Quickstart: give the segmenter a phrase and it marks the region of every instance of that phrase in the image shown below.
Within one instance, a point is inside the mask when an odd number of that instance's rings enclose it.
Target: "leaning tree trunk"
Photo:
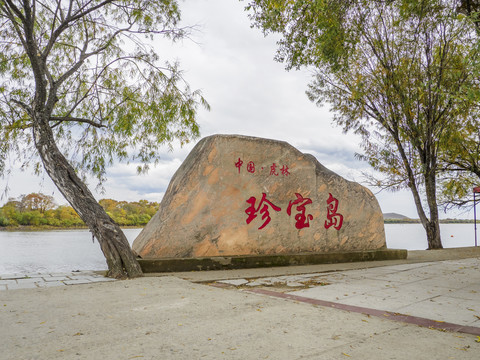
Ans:
[[[143,275],[141,268],[125,236],[117,223],[113,221],[95,199],[92,194],[60,151],[56,145],[53,134],[47,120],[38,118],[34,122],[34,135],[35,145],[41,157],[45,170],[59,190],[89,228],[97,239],[100,245],[108,266],[108,276],[115,278],[138,277]]]

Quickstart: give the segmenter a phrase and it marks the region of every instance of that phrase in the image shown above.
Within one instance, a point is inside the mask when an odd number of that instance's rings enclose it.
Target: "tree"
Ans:
[[[246,8],[254,11],[251,17],[255,26],[262,28],[265,33],[278,32],[282,34],[276,60],[286,61],[288,67],[314,66],[317,75],[308,92],[310,99],[320,105],[328,102],[335,113],[334,121],[345,129],[361,135],[364,153],[357,156],[385,175],[374,184],[389,189],[410,188],[420,219],[426,231],[429,249],[442,248],[437,201],[437,177],[441,169],[439,162],[440,153],[456,138],[458,128],[476,109],[477,97],[473,95],[480,89],[476,75],[480,57],[475,42],[475,24],[469,17],[459,16],[458,7],[462,1],[425,0],[369,1],[365,0],[335,1],[281,1],[255,0]]]
[[[480,184],[480,124],[477,113],[457,128],[453,138],[445,148],[440,155],[440,162],[442,166],[442,181],[441,204],[447,209],[454,207],[462,208],[469,205],[473,205],[472,192],[473,188]]]
[[[22,196],[21,201],[20,199],[21,205],[23,210],[31,211],[36,210],[43,214],[48,210],[55,208],[55,202],[53,196],[46,195],[39,193],[32,193],[27,195]]]
[[[480,10],[480,1],[478,0],[462,0],[457,3],[457,9],[458,13],[464,14],[470,17],[476,27],[477,34],[478,33],[480,33],[480,16],[479,18]]]
[[[478,120],[478,108],[477,113],[473,114],[459,127],[457,132],[454,134],[454,138],[443,151],[440,157],[440,161],[442,165],[442,189],[440,201],[443,206],[447,209],[454,207],[461,208],[473,203],[472,193],[473,187],[478,186],[480,179],[480,124]],[[476,0],[462,0],[457,8],[458,14],[463,14],[469,17],[476,27],[477,41],[480,34],[480,1]],[[469,95],[478,98],[480,94],[473,92]],[[479,75],[477,69],[475,76]]]
[[[0,174],[6,173],[6,160],[10,155],[26,166],[32,159],[32,154],[38,154],[44,169],[63,195],[98,239],[109,269],[109,276],[117,278],[142,276],[141,269],[122,231],[97,202],[85,184],[85,174],[94,174],[101,184],[105,179],[106,168],[115,161],[135,161],[139,171],[147,171],[149,163],[158,161],[158,147],[179,140],[182,144],[199,135],[196,114],[199,105],[209,106],[198,91],[191,91],[183,79],[177,64],[162,63],[152,46],[152,40],[159,36],[175,41],[186,36],[189,29],[179,28],[180,11],[176,0],[22,0],[0,0]],[[37,163],[35,168],[38,172],[41,166]]]
[[[2,213],[2,217],[5,219],[2,222],[4,227],[5,226],[11,225],[13,224],[11,223],[16,224],[16,216],[17,212],[19,212],[21,208],[21,203],[18,201],[14,199],[9,199],[7,203],[1,208]]]

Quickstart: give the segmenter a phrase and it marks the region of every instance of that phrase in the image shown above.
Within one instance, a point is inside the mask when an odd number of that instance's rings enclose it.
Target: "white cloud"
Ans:
[[[124,165],[126,164],[120,164],[109,169],[107,174],[108,180],[104,187],[106,191],[104,195],[111,195],[115,200],[136,201],[142,199],[146,199],[152,201],[160,201],[167,188],[171,178],[184,159],[174,158],[175,159],[162,161],[156,166],[150,169],[148,174],[137,174],[136,168],[137,164]]]

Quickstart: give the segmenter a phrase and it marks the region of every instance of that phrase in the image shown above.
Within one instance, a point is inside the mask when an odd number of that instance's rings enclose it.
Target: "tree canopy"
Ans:
[[[116,161],[135,161],[139,171],[147,170],[150,163],[158,161],[160,147],[177,141],[184,143],[200,134],[196,118],[198,106],[209,107],[199,91],[192,91],[184,80],[176,62],[170,63],[162,59],[165,54],[158,54],[152,42],[159,37],[165,37],[175,41],[188,35],[189,28],[179,27],[180,11],[177,0],[0,0],[0,175],[7,173],[9,164],[20,164],[23,168],[34,163],[37,172],[43,168],[63,195],[99,240],[109,268],[109,274],[114,277],[141,276],[141,270],[123,234],[118,226],[97,202],[81,178],[86,174],[94,174],[101,184],[105,178],[107,167]]]
[[[437,180],[444,167],[440,165],[450,147],[469,134],[468,120],[479,126],[474,117],[478,111],[479,87],[478,76],[479,56],[475,21],[459,12],[460,1],[424,0],[370,1],[365,0],[335,1],[267,1],[259,0],[250,2],[246,9],[251,9],[253,24],[267,32],[279,32],[282,36],[277,54],[277,60],[286,61],[287,68],[307,66],[315,68],[315,78],[308,91],[310,99],[320,105],[329,104],[334,112],[334,121],[346,131],[354,131],[362,136],[363,153],[358,156],[384,175],[375,180],[375,185],[385,188],[410,188],[420,218],[426,230],[429,249],[442,247],[438,223]]]
[[[441,186],[440,202],[446,209],[466,207],[473,204],[472,193],[472,189],[480,184],[480,130],[478,118],[478,114],[476,113],[459,126],[453,135],[453,139],[449,142],[447,146],[440,155],[440,160],[442,167]]]
[[[36,99],[41,95],[45,111],[50,112],[48,122],[58,146],[78,171],[84,171],[93,174],[103,181],[107,166],[118,160],[139,162],[145,167],[159,158],[159,148],[176,140],[183,143],[200,134],[195,116],[198,104],[208,105],[198,91],[191,91],[183,79],[178,63],[163,61],[153,47],[154,36],[163,36],[175,41],[186,36],[189,28],[179,28],[180,12],[177,2],[172,0],[144,1],[52,1],[0,1],[0,86],[0,170],[5,171],[5,160],[9,155],[23,166],[31,165],[34,148],[32,115]],[[42,94],[38,93],[38,82],[42,87]]]

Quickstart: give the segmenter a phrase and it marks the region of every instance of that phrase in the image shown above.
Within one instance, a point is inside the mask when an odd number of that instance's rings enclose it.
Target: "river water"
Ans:
[[[103,254],[97,241],[92,242],[92,234],[87,230],[80,230],[27,231],[0,231],[0,274],[24,273],[41,272],[68,272],[76,270],[102,270],[107,269]],[[124,233],[131,244],[142,229],[123,229]]]
[[[97,241],[93,242],[91,234],[88,230],[56,230],[54,231],[0,231],[0,274],[26,273],[41,272],[67,272],[77,270],[106,270],[106,263]],[[425,232],[421,224],[385,224],[387,247],[393,249],[421,250],[427,248]],[[473,224],[441,224],[442,242],[445,248],[474,246],[475,233]],[[124,233],[131,244],[142,229],[124,229]],[[480,224],[478,228],[480,239]]]

